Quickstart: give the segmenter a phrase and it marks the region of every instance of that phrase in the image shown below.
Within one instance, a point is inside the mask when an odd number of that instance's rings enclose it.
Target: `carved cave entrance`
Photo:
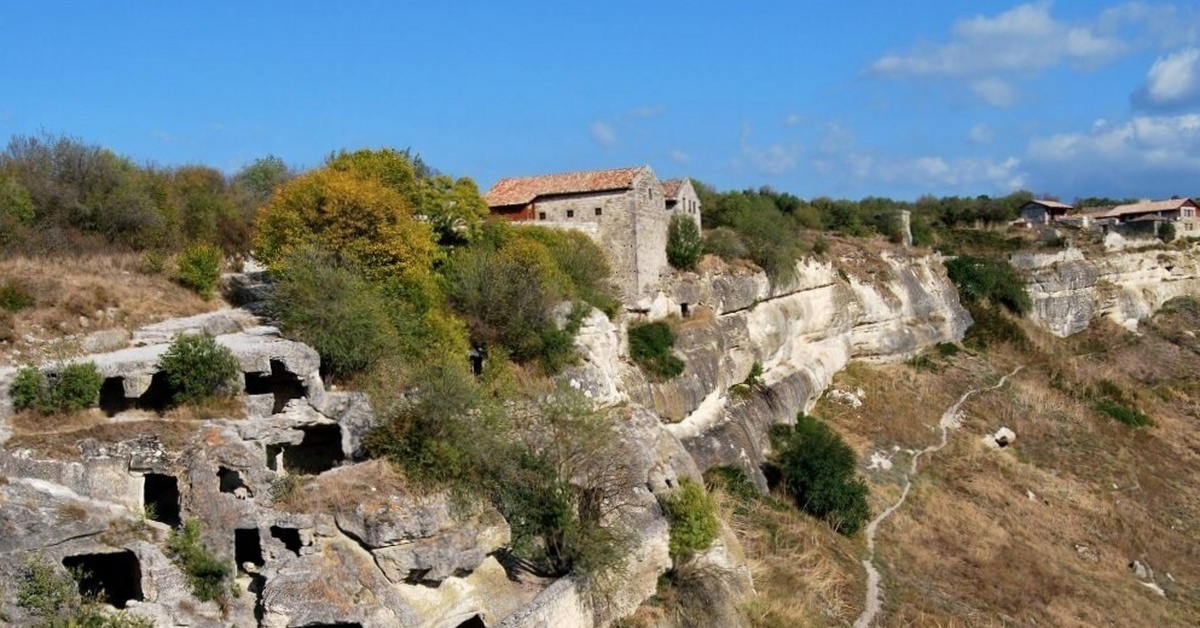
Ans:
[[[304,397],[305,389],[303,383],[299,377],[288,371],[282,361],[272,359],[270,363],[271,373],[253,372],[245,373],[245,391],[247,395],[271,394],[275,397],[272,413],[280,413],[288,401]]]
[[[144,476],[143,497],[147,518],[177,528],[181,523],[181,515],[180,496],[177,479],[171,475],[148,473]]]
[[[114,553],[86,554],[64,557],[62,563],[75,577],[78,583],[80,594],[86,598],[93,598],[119,609],[124,609],[129,601],[140,601],[144,599],[141,584],[141,573],[140,564],[135,554],[130,550]]]

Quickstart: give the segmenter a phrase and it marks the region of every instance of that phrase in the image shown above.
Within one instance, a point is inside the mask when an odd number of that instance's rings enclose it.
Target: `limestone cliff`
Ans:
[[[1084,330],[1095,317],[1107,317],[1128,329],[1136,329],[1138,322],[1149,317],[1164,303],[1172,298],[1189,294],[1200,294],[1200,259],[1193,250],[1159,249],[1117,252],[1089,259],[1078,249],[1071,248],[1056,254],[1020,254],[1012,256],[1011,263],[1026,273],[1029,292],[1034,306],[1029,318],[1061,338]]]
[[[577,341],[583,360],[564,375],[572,385],[622,416],[625,462],[639,479],[624,522],[638,533],[622,574],[601,596],[570,578],[544,586],[510,581],[497,556],[510,539],[507,525],[491,507],[449,508],[446,495],[406,495],[379,463],[359,461],[360,440],[373,419],[365,395],[324,389],[315,351],[285,339],[245,311],[227,311],[150,326],[130,334],[132,346],[89,356],[106,378],[101,401],[104,419],[91,438],[67,438],[53,429],[13,428],[10,405],[0,409],[0,598],[12,599],[17,576],[28,555],[93,570],[112,604],[127,607],[162,624],[294,626],[604,626],[626,615],[655,593],[658,578],[672,567],[667,526],[658,498],[715,464],[740,464],[760,482],[768,427],[810,406],[850,359],[900,360],[933,343],[959,339],[970,322],[938,258],[886,253],[879,257],[799,262],[794,282],[773,288],[761,272],[709,259],[698,272],[672,276],[649,310],[650,318],[679,314],[677,350],[688,366],[679,378],[652,383],[627,358],[626,320],[611,321],[598,311],[587,317]],[[157,360],[175,333],[209,332],[237,355],[245,376],[241,409],[221,416],[175,424],[154,412],[162,392]],[[187,517],[203,520],[205,541],[220,559],[238,567],[237,596],[226,609],[192,599],[185,576],[163,550],[168,530]],[[752,591],[734,536],[729,535],[694,560],[711,594],[696,598],[729,625],[736,625],[737,601]],[[742,395],[733,393],[757,362],[763,369],[762,385]],[[13,370],[0,370],[0,399],[6,400]],[[295,475],[310,477],[301,492],[287,491]],[[0,608],[12,622],[27,619],[11,604]]]

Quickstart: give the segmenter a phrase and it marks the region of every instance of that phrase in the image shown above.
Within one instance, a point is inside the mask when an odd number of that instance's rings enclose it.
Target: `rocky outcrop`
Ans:
[[[901,360],[934,343],[960,340],[971,321],[937,257],[914,257],[884,253],[867,273],[850,274],[840,267],[853,261],[805,261],[797,264],[796,278],[788,285],[772,288],[763,273],[708,261],[699,273],[681,275],[653,310],[661,314],[682,312],[686,303],[689,316],[678,326],[676,349],[687,365],[682,375],[667,382],[651,382],[626,361],[618,373],[612,366],[612,353],[623,353],[623,339],[608,334],[601,324],[585,328],[580,341],[587,358],[571,375],[572,382],[600,399],[624,399],[654,410],[683,444],[700,469],[728,463],[741,466],[764,487],[760,469],[767,446],[765,433],[771,424],[793,420],[797,412],[811,406],[836,375],[851,359]],[[755,362],[763,368],[762,385],[747,395],[730,391],[747,378]],[[605,363],[606,371],[591,365]]]
[[[1033,306],[1030,319],[1059,337],[1065,337],[1084,330],[1094,318],[1105,317],[1126,328],[1136,330],[1138,322],[1149,317],[1168,300],[1179,296],[1200,294],[1200,259],[1194,248],[1184,250],[1152,248],[1148,250],[1115,252],[1092,259],[1087,259],[1081,250],[1072,248],[1055,254],[1018,254],[1012,256],[1011,263],[1025,274]]]

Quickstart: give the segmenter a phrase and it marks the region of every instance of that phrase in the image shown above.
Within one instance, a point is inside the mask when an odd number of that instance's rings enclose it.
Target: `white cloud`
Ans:
[[[617,142],[617,138],[613,127],[608,123],[601,121],[594,121],[589,126],[589,132],[593,140],[600,145],[607,148],[615,146]]]
[[[757,146],[749,142],[750,132],[750,126],[745,124],[740,140],[740,157],[735,160],[735,164],[740,164],[744,160],[762,174],[777,175],[785,173],[795,169],[800,152],[800,147],[795,145],[787,145],[780,143],[775,143],[764,146]]]
[[[1120,38],[1099,32],[1094,25],[1072,25],[1055,19],[1050,13],[1051,3],[1038,2],[1018,6],[995,16],[979,16],[959,21],[952,27],[949,40],[943,43],[928,43],[917,45],[908,52],[886,55],[876,60],[868,69],[872,73],[893,78],[930,77],[977,78],[1002,73],[1035,73],[1065,62],[1084,67],[1098,66],[1114,59],[1127,51],[1130,46]]]
[[[858,147],[852,133],[839,125],[833,123],[827,127],[826,136],[819,144],[818,157],[812,160],[812,166],[820,173],[829,177],[842,177],[854,183],[876,187],[882,184],[913,187],[942,194],[955,192],[976,194],[983,190],[1007,193],[1024,187],[1027,178],[1020,159],[1011,156],[1002,158],[980,157],[950,157],[934,155],[911,156],[881,155],[877,151]]]
[[[1029,157],[1038,161],[1086,166],[1090,164],[1104,163],[1132,170],[1146,170],[1161,169],[1200,173],[1200,113],[1175,116],[1141,116],[1122,123],[1115,124],[1100,120],[1087,133],[1063,133],[1032,140],[1029,146]]]
[[[678,149],[671,149],[667,154],[668,159],[674,163],[679,164],[685,164],[689,163],[691,159],[689,154],[682,150]]]
[[[1144,87],[1133,95],[1133,99],[1136,104],[1149,107],[1172,107],[1185,106],[1200,102],[1200,49],[1190,47],[1157,59],[1148,71]]]
[[[994,130],[990,126],[985,123],[978,123],[972,127],[968,134],[968,139],[971,143],[983,145],[989,144],[994,140],[995,136]]]
[[[973,81],[970,85],[971,91],[985,103],[995,107],[1009,107],[1017,102],[1017,89],[1002,79],[993,77]]]

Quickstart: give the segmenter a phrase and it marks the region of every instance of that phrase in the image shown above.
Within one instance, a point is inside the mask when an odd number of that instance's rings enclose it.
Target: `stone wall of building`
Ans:
[[[532,212],[535,224],[556,228],[576,228],[592,236],[607,254],[612,271],[612,277],[627,307],[638,308],[641,302],[651,297],[660,284],[660,278],[668,269],[665,251],[668,224],[671,213],[666,210],[661,186],[651,170],[647,167],[636,179],[632,188],[627,190],[587,193],[540,198],[534,203]]]

